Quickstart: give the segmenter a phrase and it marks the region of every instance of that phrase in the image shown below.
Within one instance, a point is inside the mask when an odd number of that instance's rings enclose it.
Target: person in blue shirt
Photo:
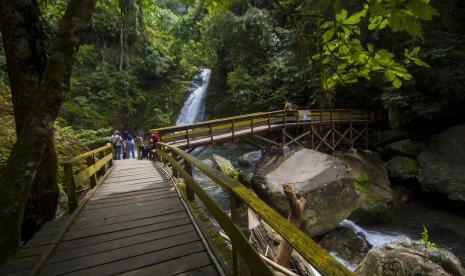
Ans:
[[[126,130],[125,130],[122,135],[124,140],[126,140],[126,146],[127,158],[130,159],[131,157],[135,159],[137,158],[136,153],[135,146],[135,142],[130,133]]]

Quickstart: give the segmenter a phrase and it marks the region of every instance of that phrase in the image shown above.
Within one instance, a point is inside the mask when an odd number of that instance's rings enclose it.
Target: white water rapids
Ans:
[[[205,106],[204,101],[205,96],[208,86],[211,74],[211,69],[201,69],[199,76],[201,81],[200,86],[193,88],[196,89],[192,91],[188,98],[185,102],[177,119],[176,125],[182,125],[189,124],[200,121],[204,119]]]

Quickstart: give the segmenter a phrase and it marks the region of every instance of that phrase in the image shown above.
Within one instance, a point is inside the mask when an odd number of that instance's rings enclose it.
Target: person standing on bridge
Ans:
[[[113,149],[113,159],[118,160],[122,159],[121,158],[122,143],[122,139],[120,135],[119,136],[120,132],[117,130],[115,130],[113,135],[111,137],[111,142]]]
[[[132,158],[136,159],[135,146],[135,144],[134,139],[133,139],[131,134],[126,130],[123,132],[123,136],[126,141],[126,146],[127,158],[130,159],[132,155]]]

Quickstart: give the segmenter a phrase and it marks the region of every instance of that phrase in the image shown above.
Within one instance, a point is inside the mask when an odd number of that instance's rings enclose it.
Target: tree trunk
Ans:
[[[87,27],[92,13],[94,9],[96,0],[71,0],[61,21],[41,83],[33,102],[34,112],[29,115],[25,121],[14,146],[3,175],[0,179],[0,188],[2,192],[0,200],[0,246],[0,262],[4,261],[7,257],[13,254],[18,250],[20,243],[20,229],[27,200],[32,189],[32,184],[41,160],[53,132],[53,123],[57,116],[66,91],[68,91],[74,58],[79,48],[81,35]],[[16,0],[2,0],[0,8],[8,7],[14,12],[14,7]]]
[[[288,221],[294,225],[299,228],[302,220],[302,214],[304,209],[305,203],[305,199],[301,197],[299,198],[294,192],[291,186],[287,184],[283,185],[283,190],[289,202],[290,206],[290,212],[288,217]],[[286,240],[282,239],[278,247],[276,255],[275,262],[282,266],[289,267],[289,263],[291,259],[292,255],[293,248]]]
[[[123,67],[124,57],[124,34],[123,27],[123,23],[121,20],[120,37],[120,58],[119,71],[122,71]]]
[[[49,37],[48,26],[40,16],[40,12],[36,1],[15,1],[14,5],[8,5],[2,6],[0,14],[0,23],[3,36],[11,89],[17,136],[19,134],[28,115],[31,111],[35,111],[32,102],[39,86],[47,61],[47,55],[46,51],[49,47]],[[56,179],[57,169],[57,159],[54,144],[53,133],[49,138],[45,153],[34,180],[31,195],[28,201],[24,218],[22,234],[23,240],[28,240],[45,222],[53,219],[59,192]]]

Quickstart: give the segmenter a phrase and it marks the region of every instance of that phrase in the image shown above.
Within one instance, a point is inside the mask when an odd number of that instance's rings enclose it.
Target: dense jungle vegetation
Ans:
[[[185,98],[188,84],[199,68],[212,68],[212,75],[206,101],[207,117],[213,118],[249,112],[281,109],[286,98],[298,106],[310,108],[327,107],[382,109],[389,110],[393,126],[421,130],[443,128],[463,120],[465,113],[465,98],[464,87],[465,79],[464,22],[465,2],[457,0],[371,0],[363,1],[297,0],[283,1],[261,0],[196,1],[166,0],[98,0],[88,26],[82,34],[79,50],[75,56],[70,82],[70,91],[65,93],[54,127],[56,131],[58,158],[63,159],[84,147],[95,147],[105,142],[112,129],[127,129],[140,134],[148,129],[173,124]],[[2,132],[0,138],[0,167],[5,166],[16,138],[15,123],[10,91],[11,82],[7,72],[7,54],[2,44],[0,48],[0,111]],[[70,1],[63,0],[32,1],[37,5],[47,38],[59,34],[59,24]],[[43,52],[49,52],[49,46],[45,44],[36,46]],[[31,105],[28,110],[40,113],[39,106]]]

